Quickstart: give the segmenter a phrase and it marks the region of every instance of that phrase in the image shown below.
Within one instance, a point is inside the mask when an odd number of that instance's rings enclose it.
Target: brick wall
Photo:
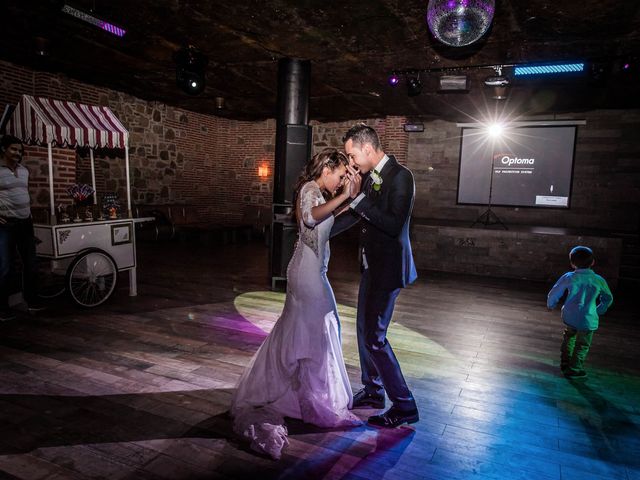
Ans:
[[[120,92],[84,84],[61,75],[35,71],[0,61],[0,103],[16,103],[23,93],[109,106],[130,132],[131,181],[133,202],[141,204],[178,203],[195,205],[201,220],[220,223],[240,220],[245,205],[271,205],[275,142],[275,120],[243,122],[192,112],[155,102],[145,101]],[[637,231],[639,222],[640,144],[637,139],[640,110],[598,111],[562,116],[562,118],[585,118],[588,124],[578,128],[571,210],[547,210],[494,207],[499,216],[508,223],[631,231]],[[472,222],[485,208],[456,205],[460,129],[453,123],[440,120],[425,122],[425,132],[408,134],[403,131],[404,117],[391,116],[330,123],[313,122],[313,153],[327,146],[340,147],[343,133],[357,121],[365,121],[379,132],[384,149],[413,170],[416,179],[417,193],[414,214],[418,217]],[[98,191],[118,192],[123,202],[125,197],[123,152],[96,152]],[[84,152],[76,162],[78,181],[90,183],[88,155]],[[36,149],[26,161],[44,175],[42,152],[47,149]],[[33,195],[39,205],[44,198],[42,179],[38,179]],[[76,154],[54,149],[63,164]],[[57,202],[64,199],[68,179],[56,191]],[[269,176],[263,180],[258,176],[258,167],[268,166]]]
[[[200,114],[154,102],[145,101],[120,92],[85,84],[61,75],[35,71],[0,61],[0,103],[16,104],[22,94],[26,94],[109,106],[130,132],[130,160],[133,204],[179,203],[195,205],[201,220],[221,223],[240,220],[245,204],[270,205],[272,194],[273,157],[275,148],[275,121],[251,122],[239,122],[209,115]],[[126,197],[124,152],[120,151],[97,151],[96,156],[96,172],[99,197],[105,192],[117,192],[123,204]],[[31,189],[35,206],[48,203],[47,191],[43,193],[46,177],[46,148],[28,147],[25,161],[44,175],[43,179],[35,179]],[[66,187],[75,182],[76,172],[68,170],[73,166],[65,164],[54,170],[54,175],[63,181],[56,189],[56,202],[66,201]],[[77,158],[73,150],[58,154],[63,158],[71,158],[77,167],[77,180],[82,183],[90,183],[90,169],[87,151]],[[258,168],[261,164],[269,167],[270,176],[265,179],[258,178]],[[57,157],[59,149],[54,149],[54,166],[59,163]],[[69,182],[67,173],[74,177],[74,181]]]
[[[176,203],[193,205],[197,209],[199,220],[220,223],[233,222],[241,219],[245,205],[271,205],[275,144],[275,120],[256,122],[237,121],[193,112],[150,101],[145,101],[123,93],[82,83],[62,75],[35,71],[0,61],[0,103],[16,104],[23,94],[109,106],[130,132],[130,153],[132,197],[133,204],[155,204]],[[357,121],[364,121],[378,129],[384,147],[404,163],[407,157],[407,138],[402,129],[403,117],[389,117],[385,119],[364,119],[338,123],[313,123],[313,153],[327,146],[340,147],[344,132]],[[97,188],[100,199],[105,192],[116,192],[124,205],[126,193],[124,153],[116,151],[97,151],[95,155]],[[56,189],[56,204],[66,202],[66,188],[77,179],[79,183],[91,183],[88,151],[81,151],[77,159],[73,150],[54,149],[54,165],[62,165],[55,168],[54,175],[63,181]],[[45,176],[32,185],[35,205],[47,205],[46,177],[46,150],[33,146],[35,152],[28,162]],[[268,166],[269,176],[261,179],[257,173],[260,166]],[[77,173],[65,162],[65,158],[73,159]]]
[[[30,187],[33,207],[48,208],[50,204],[48,176],[48,153],[46,147],[32,146],[26,146],[23,163],[29,169],[30,177]],[[53,148],[52,153],[54,172],[54,200],[56,207],[60,204],[68,205],[72,202],[67,193],[67,189],[76,182],[76,153],[74,149],[58,148]]]
[[[396,116],[392,116],[382,119],[376,118],[360,119],[352,120],[345,122],[331,122],[327,123],[311,122],[313,129],[313,154],[327,147],[343,148],[342,139],[347,130],[356,123],[363,122],[375,128],[379,135],[382,145],[384,151],[395,156],[398,161],[403,164],[407,165],[408,141],[408,137],[407,133],[403,131],[403,126],[406,121],[406,117]]]

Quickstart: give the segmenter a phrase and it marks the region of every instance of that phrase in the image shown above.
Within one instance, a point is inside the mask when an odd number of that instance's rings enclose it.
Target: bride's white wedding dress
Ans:
[[[352,401],[352,391],[346,371],[341,348],[340,329],[335,299],[326,275],[330,253],[329,238],[334,220],[332,216],[317,224],[311,215],[311,208],[325,202],[318,185],[313,180],[303,185],[299,194],[301,215],[299,226],[299,239],[287,270],[287,292],[283,311],[270,334],[256,353],[241,378],[232,403],[231,413],[234,418],[234,432],[251,442],[251,448],[279,459],[282,450],[288,443],[284,417],[295,418],[322,427],[354,426],[362,422],[348,410]]]

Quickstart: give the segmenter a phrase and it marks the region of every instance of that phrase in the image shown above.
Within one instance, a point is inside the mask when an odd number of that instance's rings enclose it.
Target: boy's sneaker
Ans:
[[[577,370],[579,371],[569,371],[564,374],[568,378],[583,378],[587,377],[587,375],[586,371],[582,370]]]
[[[7,308],[3,308],[1,309],[0,310],[0,322],[8,321],[17,319],[15,314],[11,309]]]

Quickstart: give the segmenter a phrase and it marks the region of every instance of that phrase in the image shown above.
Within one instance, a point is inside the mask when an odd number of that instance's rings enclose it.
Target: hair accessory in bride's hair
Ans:
[[[340,158],[341,154],[338,150],[334,150],[336,151],[332,152],[328,155],[327,156],[323,162],[323,165],[327,166],[331,165],[333,166],[337,166],[340,162]]]

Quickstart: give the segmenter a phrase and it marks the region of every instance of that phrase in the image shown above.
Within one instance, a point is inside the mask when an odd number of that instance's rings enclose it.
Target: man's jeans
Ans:
[[[11,276],[17,252],[19,253],[22,264],[22,290],[24,299],[28,303],[36,300],[37,285],[36,281],[37,277],[36,246],[32,218],[26,219],[6,219],[8,223],[0,224],[0,308],[7,308],[11,282]]]

